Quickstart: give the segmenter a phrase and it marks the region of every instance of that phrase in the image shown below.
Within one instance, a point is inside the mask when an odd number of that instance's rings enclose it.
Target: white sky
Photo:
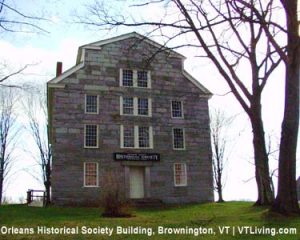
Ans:
[[[39,63],[27,71],[30,75],[20,76],[14,81],[34,81],[40,84],[50,80],[55,74],[56,61],[62,61],[64,71],[75,64],[78,46],[114,36],[120,34],[133,31],[135,29],[122,29],[118,33],[112,31],[111,35],[104,32],[87,29],[81,25],[71,24],[72,15],[88,2],[83,0],[71,1],[46,0],[42,1],[34,0],[26,1],[15,1],[18,7],[27,12],[43,13],[52,19],[52,23],[46,23],[42,26],[48,30],[50,34],[42,34],[0,33],[0,61],[6,61],[15,69],[27,63]],[[224,97],[214,96],[210,101],[210,106],[224,109],[228,115],[239,114],[230,132],[231,154],[228,163],[226,185],[224,195],[224,200],[238,200],[243,199],[256,200],[256,187],[254,177],[251,130],[246,116],[235,99],[230,94]],[[265,124],[266,134],[271,134],[279,139],[280,126],[282,118],[283,78],[283,71],[279,68],[267,85],[263,95],[263,117]],[[18,160],[16,173],[11,179],[5,195],[16,200],[21,196],[25,197],[26,189],[43,189],[42,185],[35,180],[32,176],[22,169],[29,168],[35,165],[31,155],[25,152],[32,143],[24,131],[24,135],[20,138],[18,147],[15,154]],[[214,93],[222,94],[229,91],[217,71],[209,62],[194,57],[192,50],[179,50],[187,57],[185,68],[205,86]],[[275,169],[277,162],[272,160],[270,168]],[[25,121],[20,110],[20,123]],[[278,140],[273,140],[274,150]],[[300,170],[298,166],[297,171],[299,176]]]

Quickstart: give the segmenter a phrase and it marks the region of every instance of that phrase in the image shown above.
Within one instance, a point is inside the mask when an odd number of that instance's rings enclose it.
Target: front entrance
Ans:
[[[145,168],[143,167],[130,167],[130,198],[133,199],[137,199],[144,198],[145,193],[144,192],[144,182]]]

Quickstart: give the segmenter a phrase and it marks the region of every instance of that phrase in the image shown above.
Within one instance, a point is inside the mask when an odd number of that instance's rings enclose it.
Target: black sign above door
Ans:
[[[114,160],[119,161],[160,161],[160,154],[154,153],[114,153]]]

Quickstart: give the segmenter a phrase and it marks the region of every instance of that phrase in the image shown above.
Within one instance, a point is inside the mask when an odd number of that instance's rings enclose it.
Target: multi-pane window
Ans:
[[[88,113],[97,114],[98,112],[98,96],[96,95],[86,95],[85,100],[85,112]]]
[[[174,185],[177,186],[186,186],[187,184],[187,177],[186,164],[182,163],[175,163],[174,166]]]
[[[152,114],[152,102],[150,98],[146,98],[128,97],[122,97],[121,95],[120,100],[120,114],[123,115],[145,116],[151,116]]]
[[[125,126],[121,125],[120,131],[120,135],[121,139],[120,140],[121,144],[120,148],[153,148],[153,136],[152,127],[150,126]]]
[[[120,86],[131,87],[147,88],[151,88],[151,73],[150,71],[142,70],[124,69],[120,69]]]
[[[132,97],[123,97],[123,114],[133,115],[134,113],[134,98]]]
[[[184,129],[182,128],[173,128],[173,148],[176,149],[185,149],[185,144],[184,133]]]
[[[84,186],[87,187],[97,187],[98,185],[98,164],[94,162],[88,162],[84,163]]]
[[[97,148],[98,146],[98,126],[93,124],[87,124],[86,126],[85,124],[84,135],[84,146],[88,148]]]
[[[123,132],[123,136],[124,142],[123,144],[125,148],[134,148],[134,127],[124,127]]]
[[[149,148],[149,127],[139,127],[138,130],[138,142],[139,148]]]
[[[147,117],[148,113],[148,99],[146,98],[138,98],[138,115],[146,115]]]
[[[147,88],[148,86],[148,72],[146,71],[137,71],[137,86],[140,87]]]
[[[133,86],[133,70],[129,70],[125,69],[122,72],[122,80],[123,86]]]
[[[171,103],[172,117],[175,118],[183,118],[183,110],[182,101],[172,101]]]

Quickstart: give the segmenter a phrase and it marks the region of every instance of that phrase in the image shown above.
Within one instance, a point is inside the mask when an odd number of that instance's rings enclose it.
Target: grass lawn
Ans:
[[[229,202],[220,204],[213,203],[207,204],[198,204],[151,209],[139,209],[134,211],[134,217],[130,218],[105,218],[101,217],[101,210],[97,208],[60,208],[56,207],[40,208],[29,207],[21,205],[8,205],[0,207],[0,239],[74,239],[78,240],[85,239],[192,239],[268,239],[300,239],[300,217],[283,217],[268,214],[267,209],[262,207],[253,207],[251,202]],[[79,234],[37,234],[38,227],[71,228],[74,232],[78,228]],[[137,229],[154,233],[150,238],[147,234],[117,234],[117,230],[121,228],[126,229]],[[34,234],[23,234],[5,235],[4,232],[12,229],[13,226],[15,231],[22,231],[25,227],[29,231],[34,231]],[[167,231],[179,231],[182,227],[185,231],[186,227],[192,232],[189,234],[171,234]],[[292,230],[296,228],[297,234],[281,234],[274,236],[275,232]],[[104,231],[109,228],[113,229],[113,234],[111,237],[98,231]],[[82,234],[81,230],[85,231],[93,229],[99,233],[89,234]],[[245,231],[251,229],[248,227],[252,227],[252,232],[247,234]],[[162,229],[167,232],[162,234],[158,231]],[[199,233],[199,237],[194,237],[197,233]],[[221,235],[221,229],[225,231]],[[228,230],[228,234],[225,234],[226,229]],[[244,230],[243,234],[238,232]]]

